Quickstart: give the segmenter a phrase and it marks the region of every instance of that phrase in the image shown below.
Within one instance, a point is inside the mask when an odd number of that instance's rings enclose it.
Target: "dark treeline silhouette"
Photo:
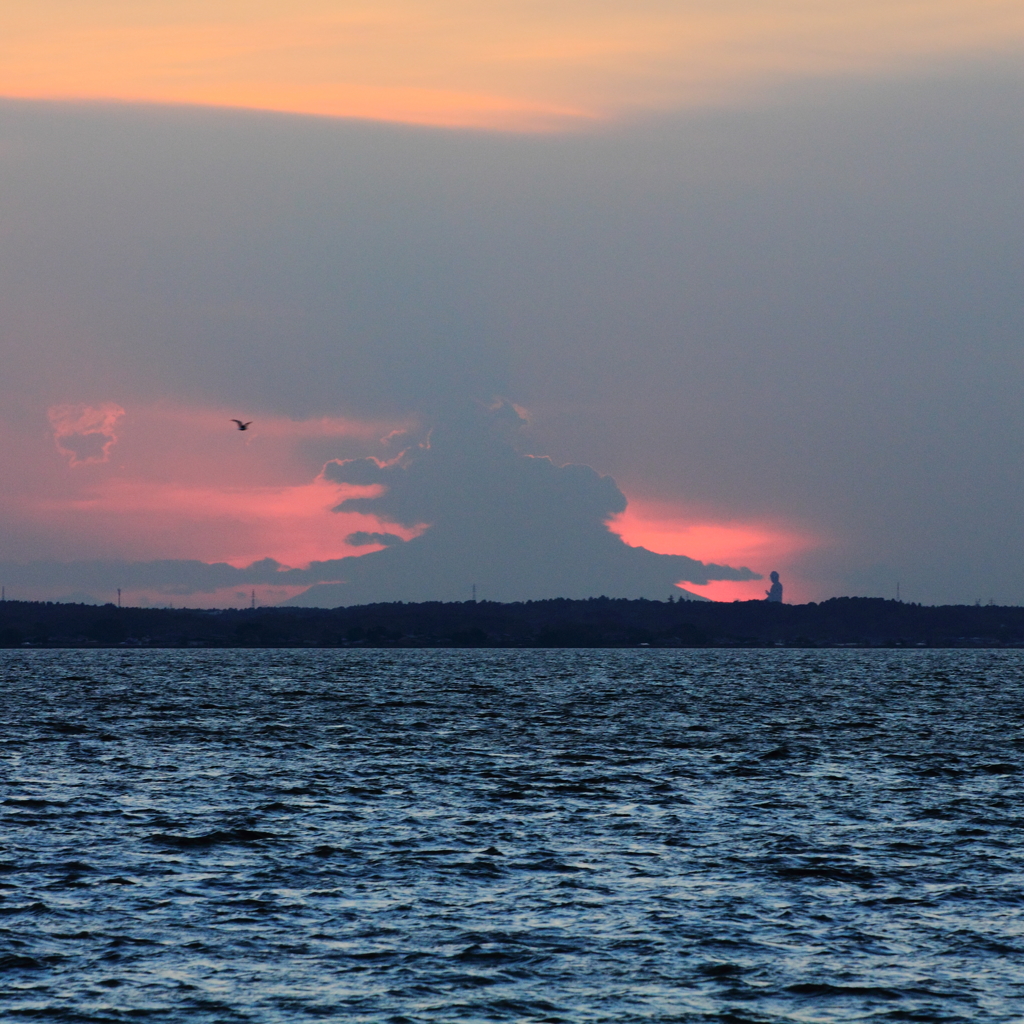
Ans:
[[[929,607],[876,598],[836,598],[820,603],[787,605],[763,601],[712,603],[595,598],[586,600],[558,599],[504,604],[493,602],[375,604],[332,609],[280,608],[213,610],[139,608],[17,601],[0,602],[0,647],[625,647],[641,645],[656,647],[850,647],[1024,647],[1024,607],[976,606]]]

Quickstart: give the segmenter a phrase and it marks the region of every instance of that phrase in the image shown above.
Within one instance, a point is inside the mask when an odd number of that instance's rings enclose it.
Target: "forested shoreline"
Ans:
[[[524,602],[391,603],[335,608],[175,609],[12,601],[0,602],[0,645],[7,648],[42,647],[630,647],[645,645],[653,647],[1024,647],[1024,608],[988,605],[924,606],[884,599],[847,597],[800,605],[774,604],[762,601],[724,603],[611,599],[602,597],[583,600],[558,599]]]

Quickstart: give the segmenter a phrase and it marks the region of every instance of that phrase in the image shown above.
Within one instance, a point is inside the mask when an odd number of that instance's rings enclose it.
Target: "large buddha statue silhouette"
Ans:
[[[783,597],[783,586],[780,581],[779,573],[775,571],[770,572],[771,588],[766,591],[766,601],[772,603],[782,603]]]

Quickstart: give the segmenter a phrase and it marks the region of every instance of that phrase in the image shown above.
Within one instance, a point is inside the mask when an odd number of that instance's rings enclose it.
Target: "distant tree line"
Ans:
[[[0,645],[7,648],[56,647],[552,647],[830,647],[1024,647],[1024,608],[995,606],[925,606],[875,598],[837,598],[819,603],[788,605],[756,601],[724,603],[611,599],[602,597],[585,600],[558,599],[524,602],[388,603],[330,609],[278,608],[209,610],[140,608],[14,601],[0,602]]]

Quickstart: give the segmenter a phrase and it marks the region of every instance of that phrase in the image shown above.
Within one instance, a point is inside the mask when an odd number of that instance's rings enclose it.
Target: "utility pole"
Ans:
[[[898,580],[896,587],[896,598],[897,602],[900,602],[900,584]]]
[[[255,591],[253,588],[251,598],[251,609],[254,610],[256,605],[255,598]]]
[[[476,603],[477,597],[477,588],[475,582],[472,586],[472,599],[473,603]]]
[[[118,608],[121,608],[121,595],[122,593],[121,588],[117,588],[118,602]]]

